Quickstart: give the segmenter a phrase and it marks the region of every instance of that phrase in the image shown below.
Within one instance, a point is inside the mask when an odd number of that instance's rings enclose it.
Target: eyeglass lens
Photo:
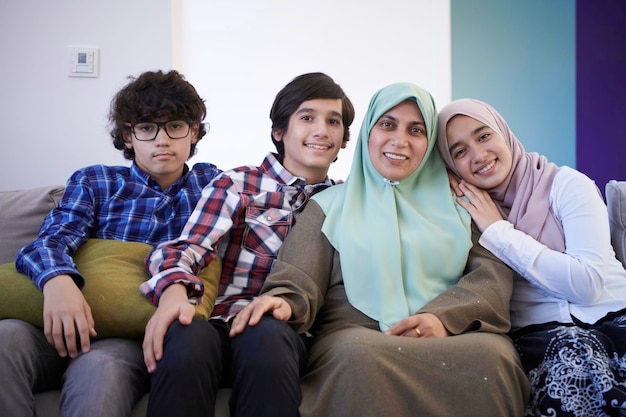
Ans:
[[[133,132],[137,140],[144,141],[152,140],[156,138],[160,129],[163,128],[168,136],[172,139],[178,139],[186,137],[188,135],[190,128],[190,123],[186,121],[176,120],[177,121],[155,122],[144,122],[133,124]]]

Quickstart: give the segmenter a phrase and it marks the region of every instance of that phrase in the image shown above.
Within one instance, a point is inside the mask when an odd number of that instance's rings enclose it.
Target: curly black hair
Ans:
[[[139,77],[128,77],[131,81],[115,95],[112,101],[109,116],[109,122],[111,126],[110,134],[116,149],[122,150],[126,159],[133,160],[135,156],[134,149],[125,147],[124,133],[130,130],[126,123],[155,121],[160,119],[171,120],[188,120],[198,127],[198,134],[196,143],[191,145],[189,157],[195,155],[197,143],[208,132],[203,122],[206,115],[206,106],[194,87],[176,70],[165,72],[159,70],[155,72],[150,71],[142,73]]]

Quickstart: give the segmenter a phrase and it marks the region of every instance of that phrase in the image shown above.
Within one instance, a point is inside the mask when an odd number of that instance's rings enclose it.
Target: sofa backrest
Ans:
[[[605,193],[609,218],[611,234],[611,241],[617,257],[626,268],[626,181],[622,181],[610,180],[605,187]]]
[[[61,199],[64,189],[63,185],[53,185],[25,190],[9,191],[0,191],[0,264],[14,262],[18,250],[35,239],[38,235],[43,220],[47,213],[55,207]]]
[[[0,191],[0,264],[14,262],[17,251],[37,237],[42,222],[46,214],[57,205],[62,196],[64,188],[62,185],[51,185],[27,190],[7,191]],[[605,191],[611,234],[611,241],[617,257],[626,268],[626,181],[611,180],[605,186]]]

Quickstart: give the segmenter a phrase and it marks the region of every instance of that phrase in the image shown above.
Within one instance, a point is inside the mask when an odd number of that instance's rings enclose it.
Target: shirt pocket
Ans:
[[[275,258],[291,226],[293,214],[290,210],[274,208],[255,207],[251,206],[246,209],[245,221],[246,225],[242,245],[244,249],[253,253],[257,256],[266,258],[268,257]]]

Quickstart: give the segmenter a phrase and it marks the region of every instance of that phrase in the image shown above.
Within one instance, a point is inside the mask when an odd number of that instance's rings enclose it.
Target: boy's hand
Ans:
[[[237,315],[232,322],[229,336],[233,337],[243,332],[247,325],[254,326],[259,323],[261,317],[267,313],[271,312],[273,317],[278,320],[287,321],[291,317],[292,311],[291,307],[282,297],[268,296],[260,296],[255,299],[242,310]]]
[[[158,308],[148,322],[146,326],[142,347],[143,347],[144,362],[150,374],[156,370],[157,362],[163,357],[163,343],[165,335],[169,327],[175,320],[179,320],[183,325],[189,325],[192,321],[195,314],[195,307],[189,303],[185,286],[181,284],[173,284],[166,288],[161,295]]]
[[[96,336],[94,321],[91,310],[82,293],[69,275],[59,275],[49,280],[44,286],[43,291],[44,299],[43,310],[44,332],[47,340],[57,351],[62,358],[68,355],[72,358],[77,357],[79,352],[76,341],[80,341],[80,351],[87,353],[90,349],[90,337]]]
[[[429,313],[420,313],[406,318],[397,323],[386,331],[385,334],[409,337],[426,338],[440,338],[449,336],[450,334],[436,315]]]

